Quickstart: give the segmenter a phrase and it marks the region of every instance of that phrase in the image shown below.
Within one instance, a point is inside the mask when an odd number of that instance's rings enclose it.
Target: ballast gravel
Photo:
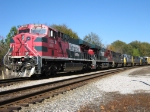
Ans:
[[[55,77],[46,79],[34,80],[27,81],[21,82],[19,82],[13,85],[8,86],[0,87],[0,92],[9,90],[14,89],[25,87],[36,85],[43,84],[43,83],[47,83],[57,81],[59,81],[71,78],[80,77],[81,76],[91,74],[89,73],[85,73],[87,74],[73,75],[61,77]]]
[[[141,91],[146,93],[150,93],[150,72],[147,74],[142,74],[142,73],[137,76],[137,75],[132,74],[133,72],[147,68],[148,69],[149,68],[150,70],[150,67],[145,67],[141,68],[137,68],[113,75],[109,76],[110,77],[105,77],[101,79],[91,83],[84,86],[67,92],[43,101],[42,103],[32,104],[29,105],[29,107],[21,107],[23,108],[19,111],[22,112],[66,112],[77,112],[81,107],[86,105],[88,104],[92,104],[93,101],[95,105],[99,105],[100,102],[105,102],[105,98],[104,98],[106,94],[114,92],[118,92],[120,94],[134,94]],[[109,100],[108,98],[107,101]]]

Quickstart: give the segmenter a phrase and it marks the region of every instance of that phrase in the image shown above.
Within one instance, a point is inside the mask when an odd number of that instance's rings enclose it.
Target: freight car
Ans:
[[[148,56],[144,57],[144,58],[147,63],[145,63],[149,65],[150,63],[150,57],[146,57]]]
[[[133,62],[134,66],[138,65],[142,65],[142,59],[138,56],[133,56]]]
[[[7,53],[4,57],[3,62],[6,68],[6,74],[12,77],[29,77],[34,76],[38,77],[41,75],[54,75],[58,72],[62,71],[66,72],[75,71],[81,71],[81,70],[85,71],[93,69],[99,69],[113,67],[125,66],[129,65],[133,65],[133,61],[132,56],[127,55],[119,53],[114,52],[96,45],[91,44],[84,41],[80,39],[74,39],[63,33],[47,26],[42,24],[27,24],[18,27],[18,32],[10,41],[10,48]]]

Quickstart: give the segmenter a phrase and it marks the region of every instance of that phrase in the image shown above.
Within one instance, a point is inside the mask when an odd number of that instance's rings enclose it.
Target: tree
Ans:
[[[72,38],[76,38],[75,39],[79,38],[76,32],[72,31],[72,29],[68,28],[67,25],[63,24],[64,25],[58,25],[54,24],[49,27],[51,27],[58,30],[59,31],[68,35]]]
[[[6,37],[5,42],[4,39],[1,35],[0,38],[1,36],[0,41],[0,63],[1,63],[4,56],[7,52],[9,48],[10,40],[10,39],[16,35],[17,33],[17,29],[14,25],[10,30],[10,31]]]
[[[107,45],[107,49],[112,51],[116,51],[115,50],[114,46],[110,45]]]
[[[125,53],[124,51],[125,54],[133,55],[133,47],[129,44],[128,44],[124,47],[125,51],[124,49]]]
[[[0,36],[0,51],[1,53],[4,49],[4,43],[5,45],[4,41],[4,37],[2,36]]]
[[[142,42],[135,40],[137,41],[131,41],[133,42],[129,43],[133,48],[139,48],[141,43]]]
[[[6,37],[5,41],[9,48],[10,40],[10,39],[16,35],[17,33],[17,29],[14,25],[10,30],[10,31]]]
[[[131,55],[136,56],[140,56],[140,53],[138,49],[134,48],[133,49],[133,54]]]
[[[102,40],[100,40],[99,36],[96,34],[92,32],[91,33],[85,36],[83,40],[89,43],[100,46],[104,46],[102,44]]]
[[[114,47],[114,51],[117,52],[122,53],[126,53],[126,49],[125,49],[127,45],[126,43],[119,40],[118,40],[114,42],[110,45]]]
[[[2,65],[2,60],[5,53],[6,53],[7,49],[6,45],[4,41],[4,37],[2,36],[0,36],[0,65]]]
[[[131,45],[133,49],[133,55],[146,56],[150,56],[150,52],[149,47],[150,49],[150,44],[146,42],[134,41],[128,44]]]
[[[150,56],[150,52],[149,47],[150,49],[150,44],[146,42],[142,42],[140,45],[140,49],[142,57],[143,56]]]

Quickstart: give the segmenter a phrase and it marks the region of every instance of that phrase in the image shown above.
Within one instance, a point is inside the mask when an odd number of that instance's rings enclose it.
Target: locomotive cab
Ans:
[[[10,48],[5,56],[3,61],[5,66],[6,66],[6,74],[9,78],[12,77],[30,77],[34,74],[41,74],[41,70],[42,62],[41,58],[42,52],[38,52],[41,51],[45,48],[42,42],[46,40],[46,36],[48,35],[48,27],[44,25],[40,25],[30,24],[31,25],[26,24],[28,25],[19,26],[17,35],[14,36],[10,41]]]

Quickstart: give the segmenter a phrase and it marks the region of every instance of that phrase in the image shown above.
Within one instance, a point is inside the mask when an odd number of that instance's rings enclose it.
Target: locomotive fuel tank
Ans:
[[[83,63],[65,63],[64,66],[64,72],[75,71],[81,71],[83,68]]]

